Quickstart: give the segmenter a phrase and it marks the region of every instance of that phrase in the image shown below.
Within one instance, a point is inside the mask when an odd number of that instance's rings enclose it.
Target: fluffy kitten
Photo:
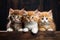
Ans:
[[[34,10],[36,11],[23,11],[25,12],[23,17],[24,27],[26,27],[22,30],[25,32],[28,32],[29,30],[33,33],[36,34],[38,31],[38,26],[39,14],[38,10]]]
[[[39,23],[39,30],[42,31],[55,31],[56,29],[55,30],[55,25],[53,19],[52,10],[48,11],[47,13],[47,11],[43,12],[40,12],[40,16]]]
[[[24,10],[14,10],[10,8],[9,11],[9,16],[8,17],[9,21],[7,25],[7,31],[21,31],[21,29],[20,29],[22,26],[22,11]]]

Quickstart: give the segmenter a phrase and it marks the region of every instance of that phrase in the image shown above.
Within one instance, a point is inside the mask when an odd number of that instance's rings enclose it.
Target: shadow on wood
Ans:
[[[38,34],[34,35],[29,32],[25,33],[21,32],[11,32],[1,31],[0,34],[0,40],[60,40],[60,32],[59,31],[53,32],[38,32]]]

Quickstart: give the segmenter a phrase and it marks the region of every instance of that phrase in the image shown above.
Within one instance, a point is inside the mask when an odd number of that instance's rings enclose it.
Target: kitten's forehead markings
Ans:
[[[43,20],[46,20],[46,18],[47,17],[43,16]]]
[[[46,17],[44,15],[44,20],[46,20]]]
[[[28,15],[33,15],[34,13],[34,11],[28,11]]]

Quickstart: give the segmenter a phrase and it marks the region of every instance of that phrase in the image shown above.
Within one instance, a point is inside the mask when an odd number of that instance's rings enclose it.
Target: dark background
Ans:
[[[60,28],[59,25],[60,27],[60,1],[58,0],[0,0],[0,30],[6,30],[6,26],[8,22],[8,20],[7,20],[9,8],[18,9],[26,8],[24,9],[27,10],[32,10],[39,9],[41,11],[47,11],[51,9],[53,10],[53,14],[54,20],[56,24],[56,28],[59,32]]]

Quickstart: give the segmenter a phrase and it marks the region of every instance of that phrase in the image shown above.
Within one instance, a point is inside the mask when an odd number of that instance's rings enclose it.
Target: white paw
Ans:
[[[19,29],[17,30],[19,31],[23,31],[23,29],[21,28]]]
[[[8,28],[8,29],[6,30],[10,32],[14,30],[12,28]]]
[[[38,28],[34,28],[31,30],[33,34],[37,34],[38,32]]]
[[[24,28],[23,31],[24,32],[28,32],[29,31],[28,28]]]
[[[53,31],[53,29],[48,29],[48,31]]]

